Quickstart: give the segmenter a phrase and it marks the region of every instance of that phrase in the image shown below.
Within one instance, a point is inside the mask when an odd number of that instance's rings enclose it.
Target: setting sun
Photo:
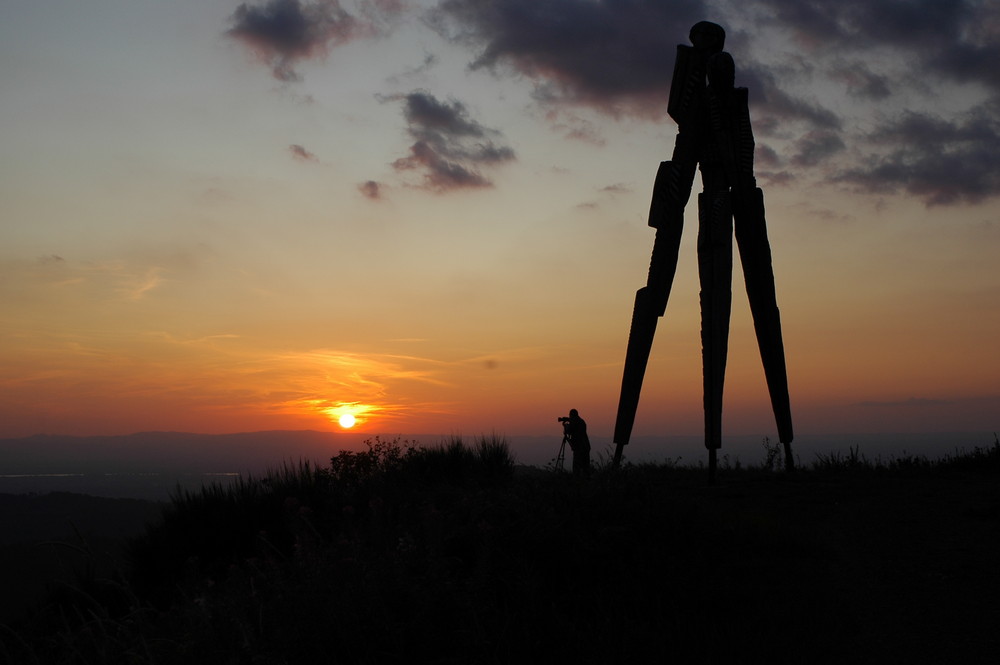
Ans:
[[[381,409],[373,405],[356,402],[338,401],[331,406],[321,405],[319,409],[329,420],[337,424],[344,429],[350,429],[356,426],[365,424],[369,421],[372,414],[377,412]]]

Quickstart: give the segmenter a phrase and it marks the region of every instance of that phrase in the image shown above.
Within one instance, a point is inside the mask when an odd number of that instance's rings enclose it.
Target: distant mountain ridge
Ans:
[[[451,436],[438,434],[401,434],[298,430],[276,430],[225,434],[205,434],[159,431],[109,436],[34,435],[28,437],[0,439],[0,476],[22,474],[135,474],[260,473],[285,463],[307,460],[324,465],[341,450],[364,450],[364,442],[379,436],[384,441],[397,439],[431,447],[450,440]],[[870,457],[905,453],[926,455],[932,458],[993,443],[995,435],[991,432],[927,433],[911,434],[799,435],[793,445],[794,454],[805,464],[814,460],[817,453],[844,452],[855,446]],[[661,462],[666,459],[694,465],[706,458],[700,435],[666,435],[662,436],[635,436],[626,450],[626,458],[636,462]],[[506,437],[519,463],[541,466],[551,463],[559,449],[561,430],[548,435],[514,435]],[[725,436],[722,455],[748,463],[760,462],[764,455],[761,435]],[[595,460],[611,455],[611,437],[596,432],[590,436]],[[472,444],[479,435],[465,437]]]

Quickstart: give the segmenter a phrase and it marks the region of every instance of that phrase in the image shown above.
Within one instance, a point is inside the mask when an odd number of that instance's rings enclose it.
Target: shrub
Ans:
[[[513,474],[515,463],[515,458],[508,443],[504,437],[494,434],[490,437],[481,436],[478,442],[476,450],[477,459],[485,479],[492,480],[502,480],[509,479]]]

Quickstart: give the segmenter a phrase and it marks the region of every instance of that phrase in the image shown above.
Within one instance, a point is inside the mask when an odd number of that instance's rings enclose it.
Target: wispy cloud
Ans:
[[[406,396],[415,393],[405,384],[420,384],[431,387],[446,387],[450,385],[441,377],[449,365],[440,361],[412,356],[355,353],[324,349],[284,354],[263,363],[255,362],[249,369],[271,384],[266,398],[273,408],[283,411],[319,413],[326,416],[339,415],[346,410],[357,416],[376,417],[381,421],[393,421],[435,413],[449,413],[449,407],[444,403],[430,400],[416,401]],[[350,404],[357,408],[346,409]]]
[[[289,150],[294,158],[300,161],[311,162],[317,162],[319,161],[316,155],[299,144],[293,144],[289,146]]]
[[[224,340],[239,339],[241,336],[237,334],[227,333],[214,334],[195,338],[183,338],[166,331],[160,331],[149,333],[150,336],[162,339],[168,343],[183,346],[199,345],[212,343],[216,340]]]
[[[423,60],[419,65],[409,67],[400,73],[389,77],[386,81],[393,84],[399,84],[404,81],[423,78],[423,76],[438,64],[438,57],[431,53],[426,53]]]
[[[140,300],[148,293],[160,285],[163,281],[162,274],[165,271],[159,267],[151,267],[142,274],[138,275],[122,275],[126,283],[120,290],[128,300]]]

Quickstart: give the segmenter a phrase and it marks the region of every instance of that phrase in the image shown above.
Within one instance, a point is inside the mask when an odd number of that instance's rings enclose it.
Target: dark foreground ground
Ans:
[[[648,466],[596,473],[586,481],[538,470],[467,464],[437,467],[414,455],[409,466],[377,460],[371,468],[290,471],[280,478],[178,500],[163,522],[131,545],[127,576],[80,577],[75,592],[63,592],[0,631],[0,657],[10,662],[71,663],[466,663],[597,662],[758,663],[1000,663],[1000,448],[963,463],[880,466],[842,460],[789,474],[759,469],[727,470],[709,487],[703,470]]]

